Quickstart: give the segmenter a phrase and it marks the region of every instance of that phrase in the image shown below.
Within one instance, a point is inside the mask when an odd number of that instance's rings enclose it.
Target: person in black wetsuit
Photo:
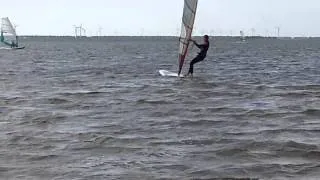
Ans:
[[[195,64],[205,59],[208,50],[210,45],[209,42],[209,37],[208,35],[204,35],[203,40],[204,38],[204,42],[203,44],[199,44],[195,41],[193,40],[189,40],[191,41],[201,50],[195,58],[190,62],[190,66],[189,71],[187,75],[191,75],[192,78],[193,74],[193,68],[194,64]]]

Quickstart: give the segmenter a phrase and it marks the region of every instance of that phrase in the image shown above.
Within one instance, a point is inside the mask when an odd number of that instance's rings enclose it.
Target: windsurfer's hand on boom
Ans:
[[[188,40],[192,42],[199,48],[199,44],[194,40],[192,39]]]
[[[194,40],[192,39],[188,40],[194,43],[192,44],[195,44],[199,49],[199,44]]]

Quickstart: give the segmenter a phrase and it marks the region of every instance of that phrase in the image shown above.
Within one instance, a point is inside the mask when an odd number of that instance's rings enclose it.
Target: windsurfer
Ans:
[[[209,37],[208,35],[204,35],[203,38],[204,42],[203,44],[199,44],[194,40],[191,39],[190,41],[192,41],[200,50],[200,51],[196,57],[190,62],[190,66],[189,71],[187,75],[191,75],[192,78],[193,74],[193,68],[194,64],[195,64],[205,59],[208,50],[210,45],[209,42]]]
[[[11,41],[11,48],[16,47],[16,46],[14,42],[15,41]]]

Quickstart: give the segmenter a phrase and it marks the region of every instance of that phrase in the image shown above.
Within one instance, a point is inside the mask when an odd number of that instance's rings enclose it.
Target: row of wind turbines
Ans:
[[[74,31],[74,36],[75,38],[86,37],[87,35],[87,31],[83,26],[82,24],[78,25],[73,25]],[[252,37],[257,36],[261,36],[259,33],[258,35],[255,28],[251,28],[251,29],[246,32],[247,31],[242,30],[240,31],[240,35],[241,37],[245,37],[252,36]],[[201,34],[208,34],[212,35],[216,34],[223,35],[223,33],[221,30],[217,32],[217,31],[212,30],[209,32],[203,30],[202,29]],[[102,31],[103,29],[100,25],[97,32],[96,31],[96,36],[102,36]],[[275,27],[275,36],[278,37],[280,36],[280,27]],[[265,36],[268,37],[273,33],[270,34],[270,31],[266,29]],[[224,33],[225,35],[230,36],[234,36],[233,32],[231,31],[228,33]],[[144,31],[143,27],[140,31],[139,35],[142,36],[144,36]],[[181,29],[177,28],[176,33],[177,37],[179,34]],[[196,27],[194,31],[198,30],[196,29]],[[16,24],[15,27],[17,26]],[[117,32],[116,30],[115,33]]]
[[[246,37],[262,36],[267,37],[280,37],[280,26],[279,28],[278,26],[274,28],[274,32],[273,30],[265,29],[264,32],[259,32],[254,28],[249,29],[245,30],[244,29],[240,29],[240,31],[215,29],[216,30],[199,30],[195,28],[194,29],[194,33],[199,34],[207,34],[221,36],[239,36],[239,35],[243,37],[245,36]],[[177,27],[176,34],[178,35],[180,31],[179,27],[178,29]]]

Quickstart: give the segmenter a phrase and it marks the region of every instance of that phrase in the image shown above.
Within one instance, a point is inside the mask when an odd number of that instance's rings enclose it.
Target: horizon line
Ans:
[[[77,36],[77,37],[73,35],[19,35],[19,37],[64,37],[79,38],[98,38],[117,37],[175,37],[179,38],[181,36],[171,35],[131,35],[112,35],[94,36]],[[320,38],[320,36],[265,36],[258,35],[254,36],[244,36],[247,38]],[[213,35],[207,34],[211,37],[228,37],[235,38],[239,38],[242,36],[236,35],[238,36],[226,35]],[[195,35],[191,37],[202,37],[202,35]]]

